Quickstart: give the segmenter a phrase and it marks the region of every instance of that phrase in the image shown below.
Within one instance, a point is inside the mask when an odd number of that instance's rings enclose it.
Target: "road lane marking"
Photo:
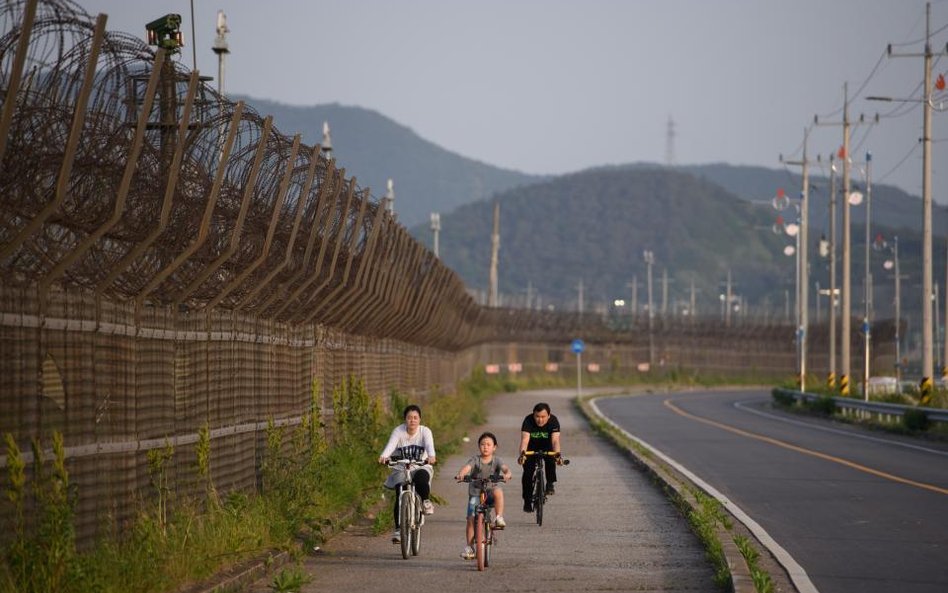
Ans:
[[[740,402],[734,402],[732,405],[737,409],[763,417],[790,424],[802,426],[816,430],[837,434],[848,437],[921,451],[942,456],[948,456],[948,451],[938,450],[903,442],[849,432],[802,421],[787,418],[752,408],[745,404],[755,403],[760,400],[747,400]]]
[[[871,468],[843,458],[816,451],[795,445],[773,438],[751,432],[689,413],[676,406],[670,399],[665,399],[662,404],[677,414],[690,419],[713,426],[732,433],[764,442],[793,451],[835,463],[872,475],[896,482],[945,495],[948,495],[948,489],[918,481],[913,480]]]

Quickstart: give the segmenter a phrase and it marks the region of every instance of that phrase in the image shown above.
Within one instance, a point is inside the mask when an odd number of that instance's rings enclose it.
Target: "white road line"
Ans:
[[[802,426],[813,429],[854,438],[890,445],[902,447],[948,457],[948,451],[944,451],[888,439],[859,434],[792,419],[786,418],[751,408],[745,405],[755,400],[745,400],[747,401],[735,402],[732,405],[736,408],[749,413],[794,425]]]
[[[733,502],[712,486],[670,457],[641,439],[627,432],[612,421],[601,412],[593,399],[589,403],[599,417],[627,437],[648,450],[653,454],[676,469],[708,494],[718,500],[728,511],[751,531],[761,544],[765,546],[785,569],[793,582],[799,593],[819,593],[817,589],[804,570],[786,550],[781,546],[755,521]]]

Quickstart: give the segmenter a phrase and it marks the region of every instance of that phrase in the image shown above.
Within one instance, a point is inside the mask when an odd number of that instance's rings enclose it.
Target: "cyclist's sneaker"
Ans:
[[[523,511],[528,513],[532,513],[534,511],[532,501],[524,501],[523,507]]]
[[[506,526],[505,519],[501,516],[497,516],[493,524],[493,528],[497,530],[503,530]]]
[[[423,507],[423,513],[426,515],[432,515],[434,512],[434,507],[431,500],[424,500],[422,505]]]
[[[474,548],[471,546],[466,546],[460,555],[462,559],[468,560],[475,559],[476,555]]]
[[[401,543],[401,534],[399,529],[397,529],[393,532],[392,539],[392,543],[396,544]]]
[[[545,495],[554,495],[555,493],[555,489],[554,484],[550,483],[546,485],[545,491]]]

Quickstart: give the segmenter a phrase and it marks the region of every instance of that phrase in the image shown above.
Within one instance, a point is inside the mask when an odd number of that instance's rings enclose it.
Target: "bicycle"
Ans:
[[[412,478],[412,469],[424,466],[424,462],[411,459],[399,459],[391,458],[387,465],[402,472],[404,477],[401,482],[401,491],[396,502],[399,506],[399,522],[401,555],[406,559],[419,554],[421,543],[421,528],[424,523],[424,517],[421,497],[417,494]]]
[[[475,508],[474,539],[475,556],[478,571],[482,571],[489,566],[492,546],[497,543],[497,537],[490,518],[494,507],[487,503],[487,491],[484,487],[489,483],[503,482],[503,476],[495,475],[485,478],[473,478],[466,474],[461,482],[466,483],[473,483],[479,490],[479,502]]]
[[[562,458],[561,453],[550,451],[524,451],[522,457],[525,459],[529,457],[537,457],[532,478],[533,487],[532,496],[532,502],[536,517],[536,522],[538,526],[542,526],[543,516],[543,507],[546,500],[546,485],[545,464],[548,458],[554,460],[563,465],[567,465],[571,462],[568,459]]]

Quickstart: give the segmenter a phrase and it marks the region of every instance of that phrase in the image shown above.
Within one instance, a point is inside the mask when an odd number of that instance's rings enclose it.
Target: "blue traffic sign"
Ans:
[[[571,344],[571,348],[573,353],[579,354],[584,351],[584,344],[583,340],[579,339],[574,339]]]

